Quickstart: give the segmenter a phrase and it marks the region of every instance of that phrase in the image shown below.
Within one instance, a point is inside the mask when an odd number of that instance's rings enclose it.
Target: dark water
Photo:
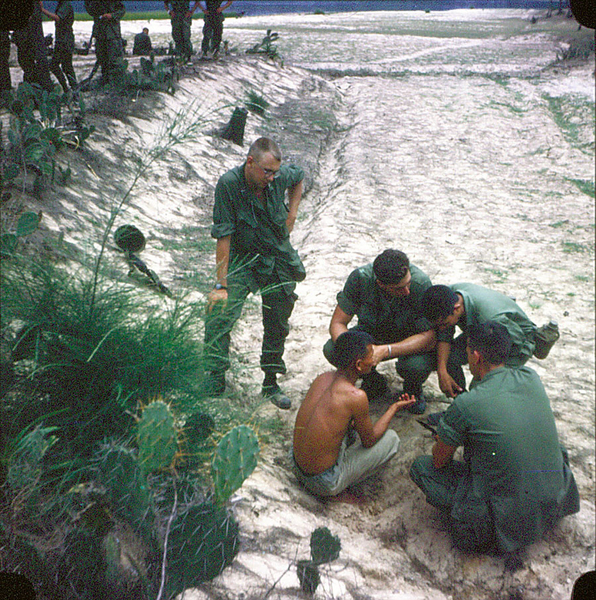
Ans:
[[[366,11],[422,10],[441,11],[462,8],[524,8],[545,9],[549,7],[558,8],[561,0],[405,0],[235,0],[233,4],[228,10],[239,13],[243,12],[247,15],[254,15],[292,13],[313,13],[317,11],[329,12]],[[127,12],[149,11],[164,10],[164,5],[162,1],[143,0],[141,1],[124,1]],[[73,6],[76,12],[84,12],[84,1],[72,1]],[[45,2],[49,9],[53,9],[54,2]],[[562,0],[561,4],[566,8],[569,0]]]

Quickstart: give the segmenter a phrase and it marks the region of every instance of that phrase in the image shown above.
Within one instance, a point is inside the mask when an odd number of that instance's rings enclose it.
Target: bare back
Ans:
[[[365,411],[368,417],[368,401],[365,393],[355,386],[338,372],[327,372],[318,376],[312,384],[298,412],[294,432],[294,456],[298,465],[306,475],[315,475],[321,473],[334,465],[337,460],[342,441],[353,419],[357,414]]]

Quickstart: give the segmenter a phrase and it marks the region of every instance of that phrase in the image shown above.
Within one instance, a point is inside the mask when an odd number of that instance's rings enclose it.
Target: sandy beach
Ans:
[[[123,107],[89,96],[89,119],[97,128],[85,149],[66,158],[74,174],[68,187],[52,187],[41,200],[25,195],[15,196],[3,218],[6,224],[23,209],[44,211],[42,236],[62,235],[68,244],[95,253],[110,210],[130,180],[136,161],[158,137],[165,124],[185,113],[206,121],[200,135],[157,161],[136,187],[118,221],[135,223],[149,238],[143,258],[171,289],[199,302],[210,289],[214,270],[214,243],[209,236],[214,187],[220,174],[242,162],[247,150],[212,135],[252,89],[272,103],[264,117],[249,114],[245,141],[267,134],[279,140],[286,159],[306,168],[306,190],[292,239],[307,268],[307,279],[300,284],[285,355],[289,373],[280,381],[294,403],[285,413],[259,402],[260,298],[250,299],[233,336],[233,367],[227,378],[236,402],[245,402],[261,415],[276,418],[282,434],[268,443],[258,467],[234,499],[243,546],[233,565],[212,582],[184,595],[187,600],[302,597],[293,563],[308,556],[310,531],[324,525],[341,538],[341,557],[325,568],[315,598],[351,600],[568,600],[575,578],[594,567],[595,384],[594,309],[594,53],[587,62],[557,62],[557,55],[577,32],[577,23],[563,16],[546,19],[540,11],[472,10],[441,12],[393,12],[227,18],[224,35],[232,52],[216,61],[195,61],[186,68],[175,93],[140,96]],[[401,438],[400,452],[381,475],[361,486],[365,504],[320,503],[298,487],[287,458],[296,410],[312,379],[329,368],[322,354],[336,295],[350,272],[389,247],[401,249],[437,283],[472,282],[512,295],[537,325],[557,319],[562,337],[546,360],[528,362],[545,384],[580,492],[582,508],[527,550],[522,570],[506,572],[501,558],[456,552],[437,516],[407,475],[414,457],[430,451],[432,440],[409,415],[398,415],[391,424]],[[131,50],[133,35],[147,25],[154,45],[168,45],[170,21],[124,21],[121,28]],[[268,28],[279,33],[280,62],[245,54],[245,50],[260,41]],[[434,373],[425,385],[429,414],[447,407]],[[396,393],[402,387],[392,362],[380,366]],[[89,39],[91,22],[76,22],[76,45]],[[77,76],[83,77],[94,63],[92,57],[76,57]],[[201,25],[195,21],[192,32],[195,49],[200,47]],[[13,62],[13,85],[20,81],[20,70]],[[382,402],[372,408],[376,416],[387,408]],[[131,69],[139,60],[128,56]]]

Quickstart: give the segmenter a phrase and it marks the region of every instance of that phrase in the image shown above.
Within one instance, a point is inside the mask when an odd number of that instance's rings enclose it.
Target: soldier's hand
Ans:
[[[226,289],[213,289],[208,295],[207,313],[210,314],[215,306],[219,303],[223,303],[224,308],[227,303],[228,297],[228,293]]]
[[[387,345],[373,345],[373,360],[374,366],[377,366],[380,362],[386,358],[387,352]]]
[[[110,20],[112,19],[112,14],[110,13],[105,13],[99,18],[103,19]]]
[[[453,398],[463,391],[462,389],[448,373],[443,374],[438,374],[439,386],[442,392],[448,397]]]

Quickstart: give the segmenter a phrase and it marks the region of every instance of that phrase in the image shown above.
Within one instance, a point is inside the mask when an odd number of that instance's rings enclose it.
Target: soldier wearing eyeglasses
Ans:
[[[225,372],[230,366],[229,355],[230,333],[242,310],[243,305],[249,293],[261,292],[262,300],[263,336],[260,365],[265,374],[262,391],[264,396],[280,408],[289,409],[292,401],[283,393],[276,380],[277,375],[287,372],[283,357],[285,341],[289,331],[288,322],[297,298],[295,292],[296,282],[304,280],[306,272],[299,256],[291,244],[289,237],[294,225],[302,195],[304,171],[298,166],[281,164],[282,158],[279,147],[272,139],[261,137],[251,145],[245,163],[228,171],[219,179],[215,191],[212,236],[217,239],[216,252],[216,282],[208,297],[204,355],[207,377],[205,383],[206,392],[212,396],[222,396],[225,391]]]

